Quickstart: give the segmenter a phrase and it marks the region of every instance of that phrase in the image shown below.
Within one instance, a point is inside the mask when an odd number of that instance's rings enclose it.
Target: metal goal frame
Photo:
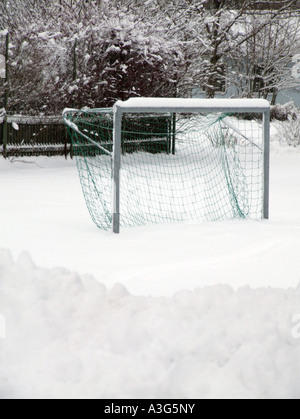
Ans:
[[[263,210],[262,219],[269,219],[269,202],[270,160],[270,105],[268,101],[263,99],[191,99],[169,98],[133,98],[123,102],[117,101],[113,108],[113,151],[112,156],[113,170],[112,175],[113,179],[112,220],[112,231],[117,234],[120,232],[120,216],[121,202],[120,198],[121,184],[120,174],[122,149],[121,148],[122,122],[122,118],[126,113],[137,114],[191,113],[195,114],[200,113],[246,113],[261,114],[263,117],[263,157],[264,161],[263,180]]]

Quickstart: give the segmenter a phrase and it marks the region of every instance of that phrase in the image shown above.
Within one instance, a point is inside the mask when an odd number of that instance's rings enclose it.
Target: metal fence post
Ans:
[[[8,131],[7,114],[4,115],[3,124],[3,157],[6,158],[7,158],[7,143]]]
[[[8,105],[9,91],[9,70],[8,66],[9,52],[9,33],[7,33],[6,36],[6,41],[5,62],[5,69],[4,100],[4,109],[5,113],[3,123],[3,157],[6,158],[7,156],[7,151],[8,131],[7,110]]]
[[[7,113],[8,100],[9,94],[9,69],[8,65],[9,57],[9,33],[7,33],[6,36],[6,43],[5,62],[5,90],[4,103],[4,107]]]
[[[176,144],[175,146],[176,140],[176,113],[173,113],[172,116],[171,131],[172,129],[172,154],[175,155],[176,149]]]

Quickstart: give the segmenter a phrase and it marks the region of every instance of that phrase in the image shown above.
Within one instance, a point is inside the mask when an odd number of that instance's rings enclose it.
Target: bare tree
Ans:
[[[267,2],[251,0],[153,0],[149,2],[141,2],[137,0],[126,0],[129,6],[141,7],[145,16],[156,15],[158,20],[164,16],[164,25],[169,34],[170,38],[179,41],[182,55],[184,59],[177,71],[177,94],[188,95],[195,86],[200,85],[208,98],[214,97],[216,93],[228,80],[232,80],[229,65],[236,60],[242,50],[249,49],[249,45],[255,43],[267,31],[276,31],[273,27],[286,33],[287,28],[278,27],[277,23],[281,17],[295,8],[300,1],[294,0],[283,0],[274,2]],[[245,27],[245,20],[249,16],[254,16],[253,20],[257,24]],[[274,10],[263,13],[263,18],[255,19],[265,8],[269,9],[271,3]],[[287,48],[285,55],[286,59],[291,59]],[[243,65],[240,58],[238,65]]]
[[[252,26],[251,30],[241,31],[245,18],[248,14],[256,15],[257,11],[255,6],[260,2],[246,0],[242,2],[239,2],[239,6],[233,9],[229,2],[225,0],[215,0],[208,12],[205,22],[207,48],[204,54],[207,58],[205,65],[206,73],[202,83],[205,89],[207,97],[214,97],[218,84],[218,80],[226,79],[227,75],[224,69],[240,51],[246,43],[253,43],[259,37],[266,27],[270,27],[274,21],[286,11],[298,2],[296,1],[282,1],[282,7],[270,13],[262,20],[257,24]]]
[[[300,52],[300,21],[298,13],[291,12],[283,14],[275,19],[270,20],[270,13],[249,15],[245,18],[244,25],[244,32],[251,35],[244,44],[240,45],[236,55],[232,60],[232,65],[234,69],[228,76],[230,84],[235,85],[241,96],[257,96],[266,98],[271,94],[272,96],[271,103],[275,104],[278,93],[282,90],[289,89],[299,86],[299,82],[293,75],[291,64],[294,56]],[[264,27],[257,33],[257,27]]]

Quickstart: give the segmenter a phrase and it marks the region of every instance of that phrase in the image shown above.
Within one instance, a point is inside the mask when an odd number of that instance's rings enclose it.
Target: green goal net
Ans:
[[[190,113],[186,112],[135,113],[131,112],[122,115],[121,129],[119,201],[120,205],[120,226],[140,226],[151,223],[197,222],[236,219],[260,219],[264,217],[264,204],[265,166],[263,114],[236,113],[230,112]],[[64,119],[71,137],[81,184],[87,207],[94,222],[99,228],[107,230],[112,228],[114,209],[113,197],[114,181],[114,109],[97,109],[93,110],[65,110]]]

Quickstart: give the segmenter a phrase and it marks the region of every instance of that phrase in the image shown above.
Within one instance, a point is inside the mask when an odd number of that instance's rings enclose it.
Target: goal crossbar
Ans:
[[[225,108],[227,113],[243,113],[254,112],[261,113],[270,111],[270,106],[268,101],[263,99],[204,99],[164,98],[132,98],[124,102],[119,101],[114,105],[114,109],[124,113],[165,113],[169,112],[174,113],[197,113],[201,112],[206,113],[223,113]]]

